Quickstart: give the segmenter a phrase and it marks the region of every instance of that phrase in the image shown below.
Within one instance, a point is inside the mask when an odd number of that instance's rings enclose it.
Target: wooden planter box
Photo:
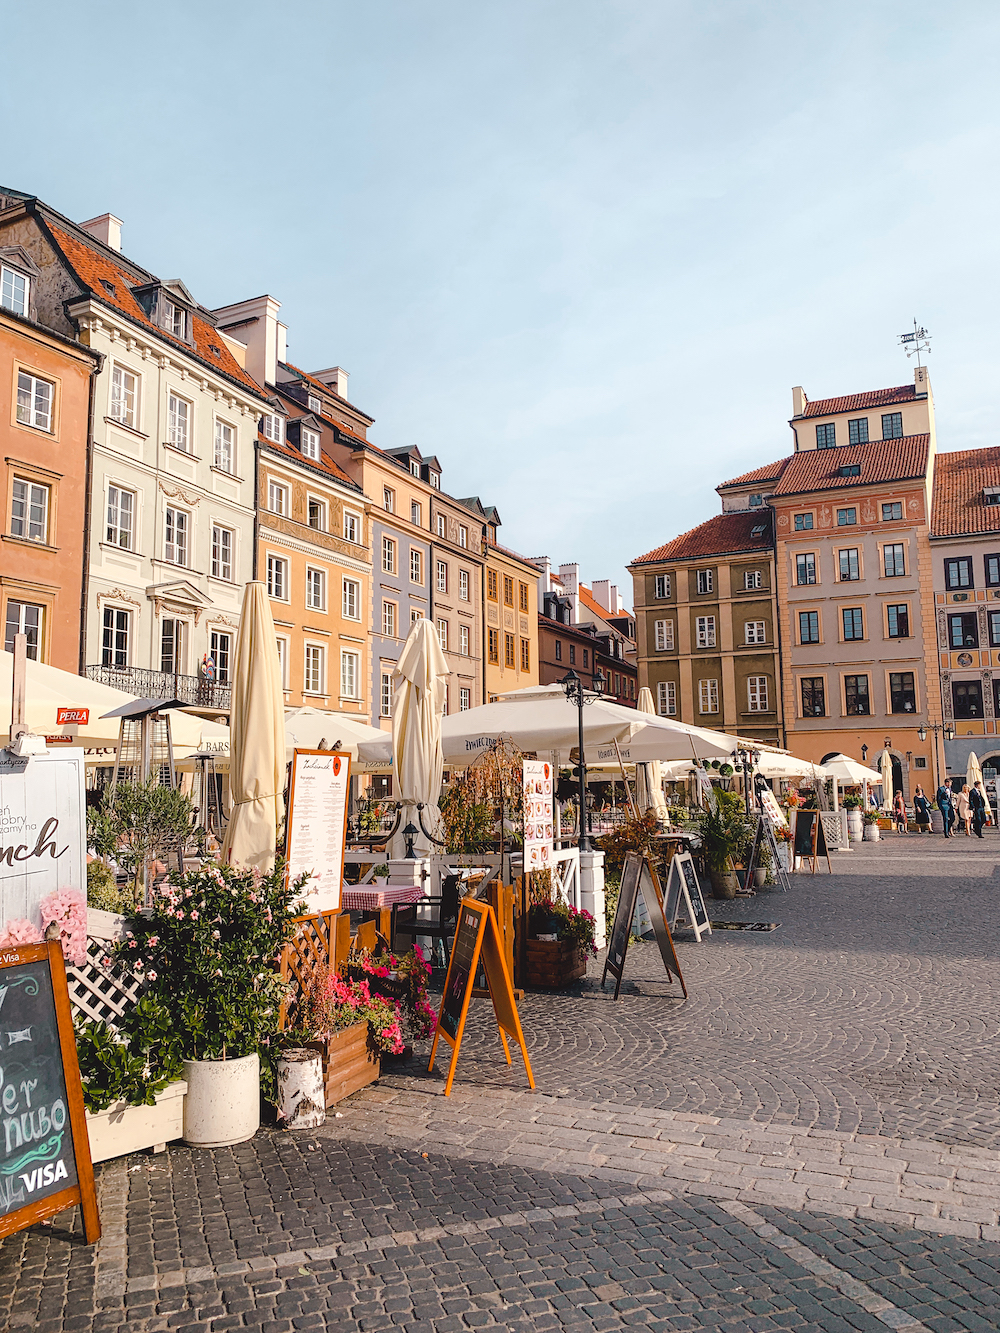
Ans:
[[[332,1106],[380,1077],[380,1056],[368,1048],[368,1022],[360,1022],[324,1041],[308,1043],[323,1055],[323,1072],[326,1107]]]
[[[527,943],[528,986],[537,989],[559,989],[586,975],[587,971],[587,956],[585,952],[574,949],[569,945],[558,941],[541,941],[529,939]]]
[[[170,1084],[158,1094],[154,1106],[131,1106],[124,1102],[118,1102],[98,1113],[85,1113],[92,1161],[96,1163],[151,1148],[155,1152],[163,1151],[167,1143],[182,1136],[184,1099],[188,1084],[180,1079]]]

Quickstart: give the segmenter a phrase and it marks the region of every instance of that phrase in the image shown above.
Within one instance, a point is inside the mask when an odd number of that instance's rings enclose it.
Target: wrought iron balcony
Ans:
[[[196,676],[138,668],[128,668],[97,665],[90,665],[84,670],[87,678],[142,698],[178,698],[188,704],[202,708],[229,711],[232,686],[227,682],[209,681]]]

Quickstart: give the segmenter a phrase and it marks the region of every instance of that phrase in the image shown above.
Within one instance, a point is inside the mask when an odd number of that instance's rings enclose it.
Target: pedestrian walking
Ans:
[[[921,834],[930,832],[931,817],[930,812],[930,803],[923,791],[922,786],[916,785],[913,801],[915,816],[915,821]]]
[[[964,784],[957,798],[957,812],[958,818],[964,826],[965,836],[971,836],[970,829],[972,811],[969,796],[969,785]]]
[[[987,815],[986,808],[986,799],[981,785],[978,781],[969,792],[969,801],[972,813],[971,823],[973,831],[978,838],[983,839],[983,828],[986,822]]]
[[[942,815],[944,838],[952,837],[951,828],[954,817],[954,808],[952,802],[951,778],[947,778],[937,789],[935,800]]]
[[[897,835],[907,833],[907,812],[902,791],[897,791],[893,803],[893,815],[896,826]]]

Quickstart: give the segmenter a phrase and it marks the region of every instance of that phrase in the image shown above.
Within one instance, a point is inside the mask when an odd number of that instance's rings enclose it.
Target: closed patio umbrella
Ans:
[[[251,581],[246,586],[235,657],[230,718],[230,749],[229,788],[232,811],[223,843],[222,859],[230,864],[255,867],[267,873],[273,866],[277,828],[283,813],[283,791],[285,771],[285,737],[282,680],[272,615],[265,585],[260,581]]]
[[[404,858],[406,849],[403,830],[409,822],[419,830],[421,818],[416,807],[423,804],[422,819],[428,833],[436,834],[440,826],[439,799],[443,768],[441,737],[448,669],[435,629],[429,619],[420,618],[413,625],[401,653],[393,678],[395,682],[393,705],[392,758],[398,797],[403,806],[398,827],[390,843],[390,856],[394,859]],[[428,840],[421,830],[414,842],[416,851],[429,850]]]
[[[972,789],[976,782],[982,782],[982,769],[977,755],[975,751],[970,751],[967,764],[966,783]]]
[[[666,803],[663,796],[661,766],[659,760],[649,760],[636,763],[636,802],[640,813],[652,812],[658,820],[665,823],[669,818]],[[652,694],[648,687],[640,688],[637,704],[637,712],[656,716]]]
[[[883,798],[883,809],[891,809],[894,797],[892,773],[892,757],[888,749],[883,749],[879,759]]]

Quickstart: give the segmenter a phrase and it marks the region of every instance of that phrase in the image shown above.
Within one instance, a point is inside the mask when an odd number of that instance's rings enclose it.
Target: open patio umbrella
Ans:
[[[230,748],[229,789],[232,812],[223,843],[223,859],[231,864],[256,867],[265,872],[273,867],[277,827],[282,817],[285,768],[285,737],[282,679],[272,615],[264,582],[251,580],[246,587],[236,649],[230,718]]]
[[[288,760],[293,749],[339,748],[342,752],[349,753],[353,759],[357,757],[359,741],[388,739],[388,734],[364,721],[362,717],[305,706],[285,711],[284,720]]]
[[[970,751],[967,762],[966,783],[972,789],[977,782],[982,782],[982,771],[981,766],[975,751]]]
[[[443,761],[441,738],[448,668],[434,627],[429,619],[420,618],[412,626],[393,675],[395,686],[393,703],[392,756],[398,798],[403,806],[398,827],[390,843],[390,858],[401,859],[405,854],[406,846],[402,831],[409,823],[420,830],[421,817],[428,833],[436,834],[440,826],[438,803],[442,779]],[[422,829],[413,843],[417,851],[430,849]],[[424,810],[418,814],[417,804],[423,804]]]
[[[669,817],[666,803],[663,796],[661,766],[659,760],[649,760],[636,763],[636,802],[640,813],[652,812],[659,821],[666,822]],[[656,716],[652,694],[648,687],[640,688],[637,704],[637,712]]]

